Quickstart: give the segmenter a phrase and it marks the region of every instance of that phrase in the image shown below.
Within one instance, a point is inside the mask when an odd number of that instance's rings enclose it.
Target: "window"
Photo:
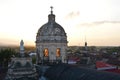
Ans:
[[[47,48],[45,48],[44,51],[44,56],[47,57],[49,56],[49,53]]]
[[[56,51],[56,56],[59,57],[60,57],[60,48],[57,48]]]

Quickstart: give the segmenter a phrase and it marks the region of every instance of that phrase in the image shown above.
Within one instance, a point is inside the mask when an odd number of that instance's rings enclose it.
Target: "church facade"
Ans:
[[[24,53],[25,55],[24,50],[24,44],[23,40],[21,40],[20,45],[20,51],[19,56],[15,57],[13,57],[11,58],[11,62],[8,66],[8,69],[7,74],[5,78],[5,80],[38,80],[38,75],[35,67],[32,63],[32,58],[30,57],[25,57]]]
[[[55,19],[55,15],[53,14],[52,7],[51,8],[51,12],[48,16],[48,22],[42,26],[40,28],[37,33],[36,40],[36,45],[37,59],[37,63],[48,62],[60,62],[64,63],[66,60],[66,56],[67,42],[68,44],[67,39],[67,37],[65,31],[62,26],[57,23],[56,23]]]

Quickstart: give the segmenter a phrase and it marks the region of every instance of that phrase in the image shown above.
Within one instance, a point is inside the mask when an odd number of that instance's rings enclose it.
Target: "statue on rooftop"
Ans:
[[[20,42],[20,56],[23,57],[24,57],[24,43],[22,39]]]

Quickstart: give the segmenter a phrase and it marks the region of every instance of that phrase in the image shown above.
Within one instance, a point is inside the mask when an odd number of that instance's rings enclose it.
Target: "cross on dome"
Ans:
[[[49,7],[51,8],[51,14],[53,14],[53,6]]]

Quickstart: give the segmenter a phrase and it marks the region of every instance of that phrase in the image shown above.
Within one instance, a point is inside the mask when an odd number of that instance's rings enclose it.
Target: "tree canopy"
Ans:
[[[0,65],[4,67],[7,67],[8,66],[8,62],[10,62],[12,56],[15,55],[16,55],[16,53],[14,49],[9,48],[7,49],[1,49],[0,52]]]

